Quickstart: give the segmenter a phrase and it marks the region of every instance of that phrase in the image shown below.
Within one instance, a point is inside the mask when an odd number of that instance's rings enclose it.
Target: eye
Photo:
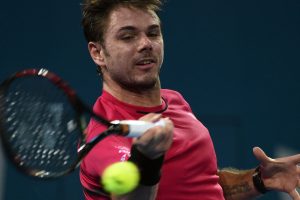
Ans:
[[[149,36],[147,37],[159,37],[161,34],[162,33],[158,30],[151,30],[153,31],[149,31],[147,35]]]
[[[134,39],[135,36],[132,34],[124,34],[126,35],[122,35],[120,38],[120,39],[125,41],[129,40]]]

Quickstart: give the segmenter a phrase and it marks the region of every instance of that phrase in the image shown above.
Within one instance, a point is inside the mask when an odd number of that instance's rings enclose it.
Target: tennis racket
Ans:
[[[0,86],[0,134],[4,149],[8,157],[18,169],[30,176],[42,178],[54,178],[63,176],[72,172],[75,168],[79,166],[80,162],[97,143],[110,135],[114,134],[129,137],[137,137],[153,126],[164,125],[163,120],[156,123],[134,120],[121,120],[109,121],[96,114],[80,100],[75,91],[63,80],[55,74],[45,69],[28,69],[16,73],[12,76],[4,81]],[[105,131],[101,133],[87,143],[83,132],[87,125],[87,122],[91,117],[107,127]]]

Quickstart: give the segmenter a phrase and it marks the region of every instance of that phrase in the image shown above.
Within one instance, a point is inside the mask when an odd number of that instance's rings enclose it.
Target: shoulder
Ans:
[[[191,111],[191,108],[189,104],[185,99],[181,93],[177,91],[169,89],[161,89],[161,93],[163,98],[167,101],[170,106],[181,106],[185,107],[186,110]]]
[[[161,89],[161,92],[162,96],[170,101],[172,100],[175,101],[185,101],[184,97],[183,96],[180,92],[174,90],[168,89]]]

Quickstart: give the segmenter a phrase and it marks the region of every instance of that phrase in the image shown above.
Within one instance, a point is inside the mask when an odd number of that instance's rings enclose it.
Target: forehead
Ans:
[[[130,26],[142,29],[154,25],[160,25],[160,20],[156,13],[154,11],[136,8],[130,7],[118,7],[111,12],[107,26],[107,31],[117,31],[121,28],[126,26]]]

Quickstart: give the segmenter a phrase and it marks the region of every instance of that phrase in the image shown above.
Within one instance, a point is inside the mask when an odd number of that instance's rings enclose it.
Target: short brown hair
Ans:
[[[85,37],[88,42],[90,41],[103,43],[103,37],[107,24],[108,18],[112,10],[119,6],[133,7],[142,9],[151,10],[157,13],[160,10],[163,3],[162,0],[83,0],[82,7],[82,25]]]

